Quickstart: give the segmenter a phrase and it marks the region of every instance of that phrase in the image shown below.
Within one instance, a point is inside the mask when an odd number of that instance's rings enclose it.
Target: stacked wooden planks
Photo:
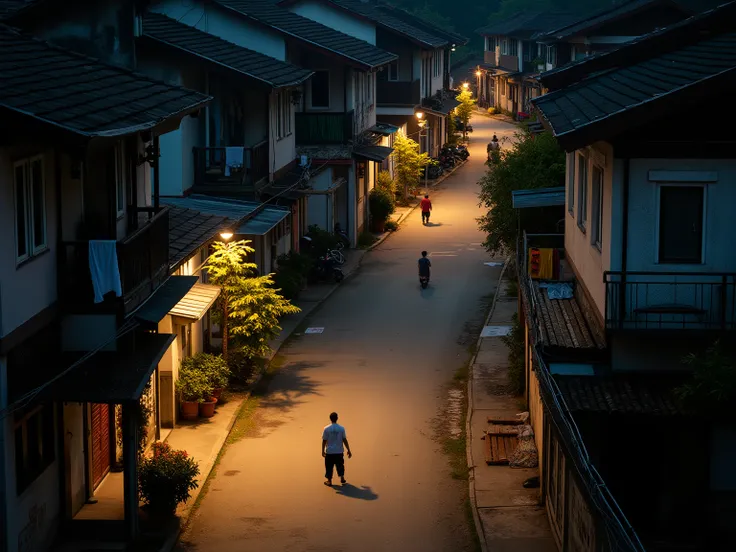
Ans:
[[[508,465],[509,459],[516,450],[518,446],[518,430],[520,422],[516,419],[498,419],[488,418],[489,425],[483,438],[484,444],[485,460],[488,465]]]

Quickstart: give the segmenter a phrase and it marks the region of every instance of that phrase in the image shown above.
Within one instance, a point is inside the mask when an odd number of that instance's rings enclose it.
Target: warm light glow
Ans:
[[[477,77],[480,77],[482,74],[480,70],[477,70],[479,71],[475,71],[477,72],[475,73]]]
[[[221,238],[226,241],[232,238],[233,237],[233,233],[229,232],[223,232],[219,234]]]
[[[420,121],[423,117],[424,113],[419,111],[415,113],[415,115]]]
[[[463,88],[467,90],[469,86],[469,83],[465,82],[464,82],[462,86],[463,86]]]
[[[455,52],[456,50],[455,46],[454,48],[453,46],[451,49],[452,52]]]

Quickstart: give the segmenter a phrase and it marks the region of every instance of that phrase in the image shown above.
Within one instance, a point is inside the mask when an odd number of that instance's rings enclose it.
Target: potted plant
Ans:
[[[187,370],[197,370],[203,372],[207,377],[213,389],[210,397],[205,397],[205,399],[218,401],[223,391],[228,386],[230,375],[230,370],[225,360],[222,355],[216,355],[205,353],[199,353],[182,361],[182,365]]]
[[[392,192],[382,187],[376,187],[369,193],[369,206],[371,215],[371,219],[375,232],[381,233],[385,231],[385,224],[388,219],[395,209],[394,200]]]
[[[158,442],[153,444],[152,456],[141,460],[139,467],[139,475],[138,484],[141,498],[144,503],[144,508],[155,516],[173,516],[178,505],[189,499],[191,491],[197,488],[198,484],[196,479],[199,474],[199,465],[182,450],[173,450],[166,442]]]
[[[183,419],[189,420],[193,420],[197,418],[199,414],[199,405],[206,400],[211,400],[213,391],[213,387],[208,377],[202,370],[196,369],[191,365],[182,361],[177,386],[181,400],[181,414]],[[212,407],[214,411],[214,401]]]

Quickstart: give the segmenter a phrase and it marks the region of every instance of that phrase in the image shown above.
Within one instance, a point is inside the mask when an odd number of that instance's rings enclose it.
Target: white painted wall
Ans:
[[[55,153],[51,150],[14,150],[2,148],[0,154],[0,336],[4,336],[55,302],[57,298],[57,224],[56,185],[54,173]],[[43,153],[44,157],[46,234],[47,251],[41,253],[19,265],[16,261],[16,226],[13,160]]]
[[[284,37],[277,32],[268,30],[250,23],[245,17],[235,12],[196,0],[189,2],[183,2],[179,0],[165,0],[150,7],[151,11],[164,14],[183,23],[197,28],[235,44],[257,51],[283,61],[286,57],[286,49]]]
[[[272,92],[269,98],[269,112],[270,116],[269,131],[269,172],[272,174],[290,163],[296,159],[295,126],[295,106],[289,103],[289,115],[291,122],[291,133],[280,139],[276,139],[275,129],[277,128],[277,112],[276,93]]]
[[[367,42],[374,45],[376,44],[376,31],[375,24],[360,18],[347,12],[334,8],[323,2],[312,0],[306,0],[289,6],[289,10],[302,16],[349,35]]]

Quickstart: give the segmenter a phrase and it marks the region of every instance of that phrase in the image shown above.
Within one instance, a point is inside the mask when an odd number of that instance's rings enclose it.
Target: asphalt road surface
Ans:
[[[474,549],[466,505],[467,481],[454,479],[441,440],[460,430],[460,408],[464,398],[450,388],[455,371],[468,360],[468,346],[475,342],[499,269],[483,265],[491,260],[480,244],[483,238],[474,220],[481,212],[477,204],[477,181],[484,172],[485,147],[493,132],[511,136],[514,127],[485,117],[474,118],[470,161],[430,194],[434,208],[429,226],[422,226],[419,211],[413,212],[398,231],[365,257],[357,274],[348,280],[308,319],[308,326],[325,328],[322,334],[302,335],[283,350],[286,362],[258,407],[252,434],[230,446],[217,469],[216,476],[181,542],[183,548],[206,551],[372,552],[441,551],[457,552]],[[347,486],[324,487],[324,466],[321,454],[321,432],[331,411],[338,411],[354,455],[346,464]],[[433,273],[428,290],[419,289],[416,264],[422,249],[429,250]]]

